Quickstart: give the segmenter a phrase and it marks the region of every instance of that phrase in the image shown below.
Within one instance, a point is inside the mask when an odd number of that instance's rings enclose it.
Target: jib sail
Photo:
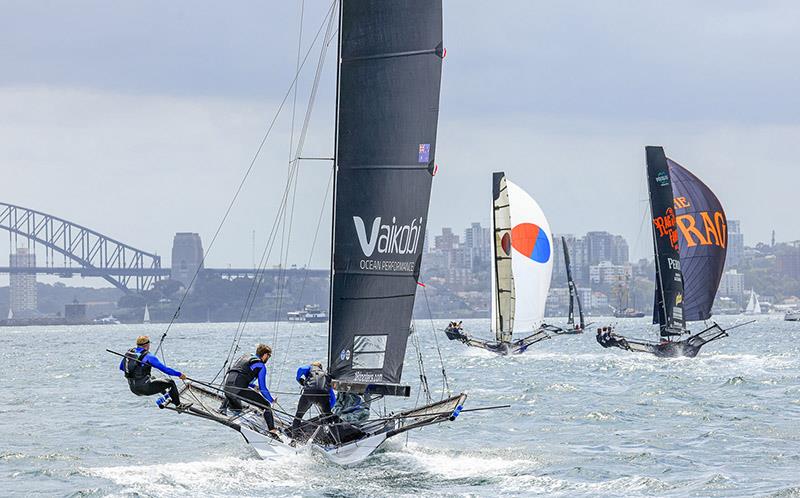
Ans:
[[[400,382],[418,279],[427,218],[435,156],[442,57],[442,1],[410,0],[386,2],[375,0],[342,0],[340,15],[332,270],[329,334],[329,360],[332,377],[340,382],[390,384]]]
[[[727,249],[727,219],[720,202],[712,191],[694,175],[676,162],[667,159],[673,190],[676,221],[679,235],[680,256],[684,285],[684,320],[689,321],[707,320],[711,315],[711,310],[724,268]]]
[[[679,246],[679,238],[676,222],[672,181],[668,164],[662,147],[647,146],[646,151],[647,171],[653,232],[656,273],[656,284],[653,322],[659,324],[661,336],[666,337],[682,334],[685,326],[683,309],[684,289]]]
[[[509,199],[505,176],[503,172],[494,172],[493,181],[492,249],[494,257],[494,263],[491,268],[492,288],[492,328],[498,341],[505,342],[511,341],[512,337],[514,318],[514,280],[512,271],[511,236],[511,225]]]

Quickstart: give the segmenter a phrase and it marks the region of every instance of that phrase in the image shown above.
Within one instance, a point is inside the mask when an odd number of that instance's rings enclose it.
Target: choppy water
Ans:
[[[770,317],[732,332],[731,337],[705,347],[696,359],[665,359],[600,348],[591,335],[558,337],[536,345],[524,356],[502,358],[439,337],[451,386],[469,392],[468,407],[511,403],[510,409],[464,414],[456,421],[412,433],[409,439],[399,437],[365,463],[352,468],[338,468],[311,454],[274,462],[259,461],[237,433],[218,425],[156,409],[153,398],[133,397],[117,368],[118,360],[104,351],[106,347],[123,351],[142,330],[159,336],[161,325],[0,329],[4,346],[0,354],[0,495],[129,496],[305,495],[310,496],[462,495],[636,496],[800,496],[800,326]],[[227,350],[235,324],[203,324],[174,326],[167,344],[167,363],[200,379],[213,376]],[[281,378],[279,390],[295,390],[292,374],[297,365],[325,355],[325,324],[296,324],[289,357],[282,369],[289,328],[285,328],[276,344],[274,389]],[[429,323],[417,324],[433,385],[439,370]],[[243,344],[272,341],[274,324],[251,324]],[[646,337],[646,320],[620,321],[619,331]],[[416,389],[416,362],[407,360],[405,377]],[[488,321],[475,320],[466,324],[471,331],[488,329]],[[296,398],[282,394],[280,402],[292,410]]]

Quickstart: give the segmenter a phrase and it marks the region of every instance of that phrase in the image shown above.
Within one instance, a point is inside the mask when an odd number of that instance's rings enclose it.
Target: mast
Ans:
[[[335,273],[335,235],[336,213],[336,202],[338,159],[339,112],[340,98],[340,69],[342,57],[342,0],[338,1],[338,25],[337,48],[336,73],[336,86],[335,90],[336,98],[335,111],[333,170],[332,201],[331,206],[331,239],[329,283],[328,334],[327,361],[327,365],[330,370],[332,360],[331,353],[332,321],[330,317],[332,313],[334,296],[333,291],[333,285]]]
[[[673,337],[681,335],[686,329],[683,314],[683,277],[681,271],[678,234],[674,209],[674,198],[670,174],[663,147],[646,146],[647,173],[652,220],[656,274],[656,284],[653,322],[660,325],[660,336],[669,340]]]
[[[562,243],[567,279],[569,294],[569,300],[568,325],[574,325],[574,300],[576,296],[575,285],[572,278],[571,272],[569,255],[566,238],[562,236]]]

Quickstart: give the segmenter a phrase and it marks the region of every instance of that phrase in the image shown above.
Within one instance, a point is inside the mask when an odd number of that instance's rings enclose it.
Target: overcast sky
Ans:
[[[667,155],[694,172],[716,192],[731,219],[741,219],[747,245],[768,239],[773,228],[779,241],[800,239],[800,223],[796,213],[800,150],[800,4],[795,1],[672,1],[561,2],[444,0],[444,35],[447,56],[444,62],[437,159],[441,171],[435,180],[429,220],[430,236],[444,225],[462,229],[474,220],[488,224],[492,171],[502,170],[540,202],[556,234],[606,230],[628,237],[634,257],[647,255],[651,247],[649,230],[641,230],[645,206],[644,145],[664,145]],[[207,246],[220,219],[292,79],[297,55],[300,6],[299,2],[1,1],[0,9],[0,200],[58,215],[145,250],[159,252],[167,264],[174,231],[199,232]],[[251,266],[253,229],[260,249],[272,224],[286,174],[292,109],[290,98],[208,260],[208,266]],[[329,174],[328,164],[308,162],[301,169],[289,261],[300,265],[307,261]],[[331,156],[332,150],[335,46],[330,47],[304,155]],[[329,1],[306,1],[302,44],[304,53],[329,8]],[[315,48],[300,77],[296,123],[302,121],[318,52]],[[325,268],[329,257],[329,220],[325,220],[311,265]]]

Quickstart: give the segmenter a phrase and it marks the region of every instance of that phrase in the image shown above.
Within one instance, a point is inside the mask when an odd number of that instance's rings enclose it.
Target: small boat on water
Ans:
[[[598,335],[597,340],[604,347],[617,347],[628,351],[649,353],[661,357],[696,356],[703,345],[727,336],[727,331],[714,322],[696,334],[687,329],[687,321],[708,321],[723,270],[727,247],[727,221],[721,204],[712,191],[693,174],[666,156],[662,147],[646,147],[647,172],[654,243],[656,284],[653,323],[659,325],[660,342],[627,338],[612,332]]]
[[[785,312],[784,319],[786,321],[800,321],[800,309],[792,309]]]
[[[325,311],[321,309],[319,305],[314,304],[312,305],[305,305],[304,309],[299,311],[292,311],[287,313],[287,321],[294,322],[323,323],[328,321],[328,315]]]
[[[613,317],[618,318],[642,318],[646,315],[644,312],[638,311],[633,308],[626,308],[624,309],[614,309]]]
[[[449,340],[457,340],[468,346],[485,349],[503,355],[524,353],[531,345],[550,337],[547,332],[558,333],[564,329],[544,323],[545,305],[550,285],[553,263],[552,253],[553,245],[549,223],[537,202],[524,190],[506,178],[504,172],[494,172],[493,177],[492,253],[491,280],[491,328],[496,340],[487,340],[473,337],[463,331],[459,322],[452,322],[444,331]],[[513,338],[514,330],[527,335],[519,339]]]

